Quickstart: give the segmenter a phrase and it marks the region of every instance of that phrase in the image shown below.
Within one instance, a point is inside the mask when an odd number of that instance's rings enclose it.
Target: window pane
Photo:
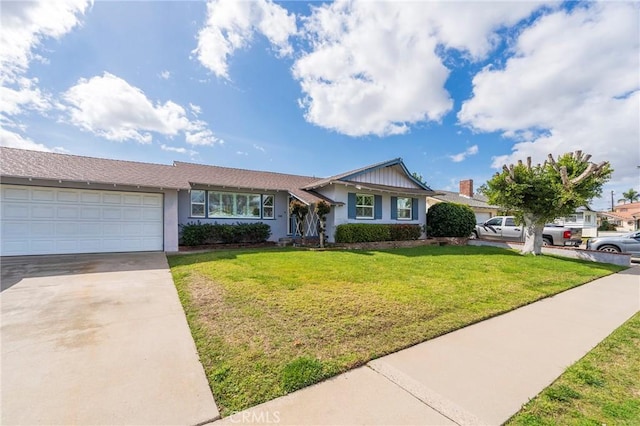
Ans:
[[[263,198],[263,217],[266,218],[274,218],[274,196],[272,195],[264,195]]]
[[[251,195],[250,198],[249,210],[250,216],[255,217],[260,217],[261,199],[260,195]]]
[[[234,199],[233,194],[226,193],[221,195],[222,204],[221,209],[221,215],[224,216],[233,216]]]
[[[398,212],[398,218],[401,219],[411,219],[411,210],[403,209],[399,209]]]
[[[204,203],[205,199],[205,191],[201,190],[192,190],[191,193],[191,202],[194,203]]]
[[[221,200],[220,202],[221,197],[219,193],[209,192],[208,195],[208,214],[210,217],[215,216],[219,216],[221,213]]]
[[[248,203],[247,196],[243,194],[235,194],[236,198],[235,209],[235,215],[240,216],[248,216]]]
[[[205,207],[204,209],[204,204],[192,204],[191,209],[191,216],[198,217],[204,217],[204,213]]]

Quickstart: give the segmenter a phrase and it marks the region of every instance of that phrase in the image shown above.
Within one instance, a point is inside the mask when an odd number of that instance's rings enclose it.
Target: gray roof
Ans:
[[[339,204],[313,190],[333,181],[358,174],[371,169],[399,164],[403,166],[401,158],[351,171],[328,179],[319,179],[315,177],[260,171],[178,162],[168,165],[117,160],[0,147],[0,177],[28,178],[72,182],[110,184],[156,188],[189,189],[195,186],[212,186],[222,188],[276,191],[286,191],[302,201],[309,204],[325,201],[334,204]],[[375,190],[402,194],[427,195],[434,193],[420,183],[421,189],[400,188],[343,180],[339,181],[343,184],[351,184]]]
[[[176,169],[189,179],[190,185],[207,185],[221,187],[279,191],[286,191],[303,201],[310,204],[318,202],[322,200],[334,204],[335,202],[313,191],[300,189],[319,178],[312,177],[271,172],[248,170],[179,162],[174,162]]]
[[[479,194],[475,194],[473,198],[470,198],[455,192],[439,190],[436,190],[436,195],[430,196],[444,202],[449,202],[463,204],[467,205],[471,207],[494,209],[498,209],[500,207],[491,205],[487,202],[487,198]]]
[[[97,158],[11,148],[0,147],[0,176],[7,177],[29,178],[73,182],[84,182],[160,188],[189,188],[188,181],[171,165],[167,165],[126,161]]]

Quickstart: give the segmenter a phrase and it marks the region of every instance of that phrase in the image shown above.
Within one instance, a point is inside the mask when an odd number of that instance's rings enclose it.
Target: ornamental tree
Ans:
[[[319,229],[320,245],[321,248],[324,248],[326,228],[326,217],[329,213],[331,208],[330,204],[324,201],[319,201],[315,206],[315,211],[317,215],[319,220],[318,225]]]
[[[297,227],[300,232],[301,238],[301,244],[305,246],[304,220],[306,216],[309,212],[309,206],[297,200],[293,200],[290,204],[290,212],[295,218]]]
[[[532,166],[530,156],[526,164],[519,160],[517,165],[503,166],[502,172],[496,174],[483,186],[482,191],[487,197],[489,203],[515,212],[516,219],[524,225],[525,241],[522,253],[540,255],[543,242],[542,236],[544,225],[558,217],[566,216],[575,212],[576,208],[586,205],[590,199],[601,195],[603,186],[610,178],[613,171],[608,162],[594,163],[590,162],[591,155],[584,155],[581,150],[562,155],[556,162],[550,153],[545,163]]]

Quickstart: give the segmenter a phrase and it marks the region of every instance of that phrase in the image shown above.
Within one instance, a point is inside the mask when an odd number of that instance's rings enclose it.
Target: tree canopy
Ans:
[[[622,193],[623,197],[620,201],[625,202],[629,201],[631,203],[638,201],[640,198],[640,194],[634,189],[632,188],[627,191]]]
[[[525,242],[522,253],[540,254],[543,242],[542,234],[545,223],[553,221],[557,217],[567,216],[575,212],[578,207],[585,206],[591,199],[601,195],[604,183],[609,180],[613,171],[607,161],[597,164],[589,162],[591,155],[583,155],[582,150],[562,155],[556,162],[550,153],[544,164],[532,165],[530,156],[525,165],[521,160],[515,165],[503,166],[502,172],[495,174],[481,189],[487,197],[490,204],[497,205],[514,212],[517,219],[524,224]]]
[[[609,180],[613,171],[607,161],[597,165],[588,161],[591,155],[585,155],[580,151],[563,155],[556,161],[550,153],[544,164],[532,165],[529,157],[526,164],[520,161],[515,165],[503,166],[502,172],[495,174],[481,189],[487,197],[490,204],[497,205],[514,212],[522,220],[523,214],[528,213],[534,215],[538,223],[549,222],[556,218],[574,213],[576,208],[586,205],[591,199],[601,195],[604,183]]]

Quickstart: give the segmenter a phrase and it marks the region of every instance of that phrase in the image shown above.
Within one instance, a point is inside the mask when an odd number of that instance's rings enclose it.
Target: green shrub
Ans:
[[[190,222],[180,226],[181,230],[181,244],[189,246],[194,246],[208,244],[254,243],[258,243],[266,241],[271,234],[270,226],[261,222],[255,223],[237,223],[233,224],[205,223],[196,223]]]
[[[476,220],[475,215],[470,207],[462,204],[442,202],[429,207],[427,214],[427,220],[426,231],[428,236],[433,237],[469,237],[475,228]]]
[[[389,224],[391,240],[396,241],[416,240],[420,238],[422,232],[420,225],[414,224],[394,224],[390,225]]]
[[[335,240],[338,243],[356,243],[386,241],[395,241],[414,240],[419,238],[421,234],[420,226],[415,224],[343,224],[336,227]]]
[[[615,225],[611,223],[605,218],[603,218],[601,223],[596,230],[601,231],[616,231],[617,229]]]

